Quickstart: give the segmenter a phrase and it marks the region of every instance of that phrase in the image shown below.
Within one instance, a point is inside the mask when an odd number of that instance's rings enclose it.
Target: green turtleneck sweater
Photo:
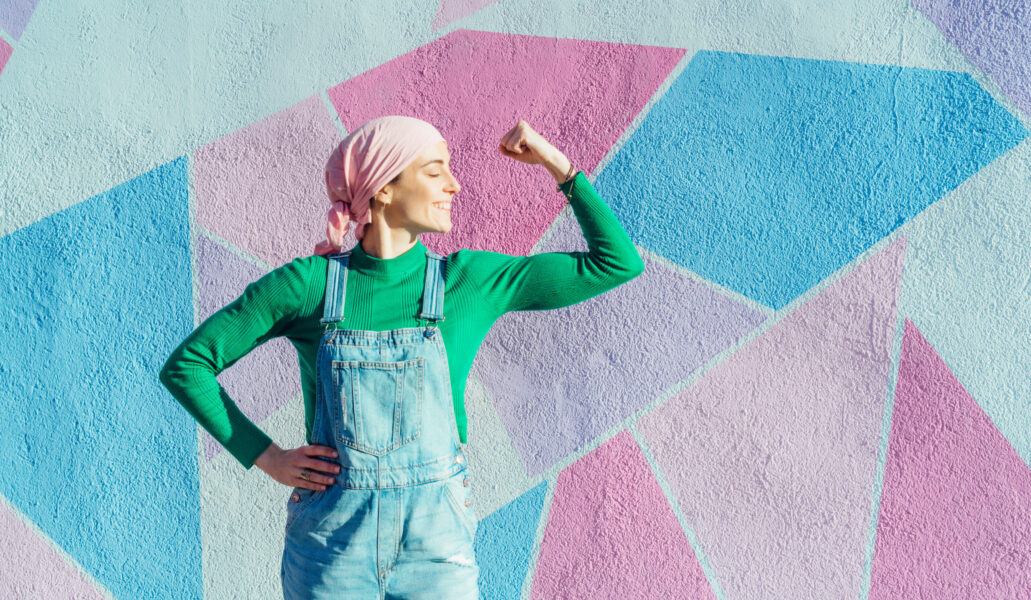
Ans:
[[[486,251],[461,250],[447,256],[444,319],[439,325],[448,360],[455,416],[462,444],[467,442],[467,423],[464,402],[465,383],[478,349],[495,320],[508,311],[557,309],[592,298],[642,273],[645,266],[624,229],[581,171],[574,178],[558,187],[567,196],[588,244],[589,252],[550,252],[524,257]],[[160,373],[160,381],[183,407],[248,470],[273,440],[241,412],[215,376],[271,337],[286,336],[298,351],[306,418],[306,440],[311,443],[316,383],[316,357],[320,341],[328,259],[317,255],[295,259],[249,284],[241,296],[206,319],[171,354]],[[380,331],[423,325],[418,318],[426,268],[426,247],[420,242],[396,258],[380,259],[366,254],[359,243],[352,249],[346,286],[345,321],[349,329]]]

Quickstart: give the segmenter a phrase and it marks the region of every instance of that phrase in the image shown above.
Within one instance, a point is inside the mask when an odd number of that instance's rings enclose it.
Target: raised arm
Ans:
[[[569,179],[570,163],[566,157],[521,120],[502,140],[501,150],[504,155],[529,164],[541,164],[559,183],[559,188],[568,198],[588,245],[589,252],[548,252],[525,257],[482,251],[461,251],[452,256],[454,261],[466,261],[464,265],[475,278],[486,303],[494,308],[498,315],[515,310],[541,310],[565,307],[598,295],[632,279],[644,271],[644,263],[622,225],[583,173],[579,171]]]
[[[487,304],[493,307],[498,315],[515,310],[541,310],[561,308],[592,298],[634,278],[644,271],[644,263],[623,227],[581,171],[560,187],[568,198],[588,244],[589,252],[547,252],[525,257],[485,251],[459,251],[453,259],[468,261],[468,269],[479,282],[479,288]]]

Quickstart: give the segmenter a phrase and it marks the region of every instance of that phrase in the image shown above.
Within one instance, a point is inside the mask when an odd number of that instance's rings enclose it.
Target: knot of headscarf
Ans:
[[[332,153],[325,167],[327,193],[332,204],[327,216],[326,238],[315,246],[314,253],[320,255],[339,252],[350,221],[356,222],[355,238],[360,241],[371,221],[370,202],[374,194],[401,172],[429,146],[444,140],[443,136],[432,124],[417,118],[405,116],[385,116],[370,120],[353,131],[340,142]]]

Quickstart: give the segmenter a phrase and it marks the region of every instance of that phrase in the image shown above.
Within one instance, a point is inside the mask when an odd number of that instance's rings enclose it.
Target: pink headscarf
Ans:
[[[440,132],[431,124],[418,118],[403,116],[385,116],[370,120],[353,131],[338,145],[327,162],[325,170],[327,191],[332,205],[328,213],[326,239],[315,246],[314,253],[319,255],[340,252],[350,219],[356,223],[355,238],[361,240],[371,220],[370,200],[374,194],[401,172],[429,146],[444,140]]]

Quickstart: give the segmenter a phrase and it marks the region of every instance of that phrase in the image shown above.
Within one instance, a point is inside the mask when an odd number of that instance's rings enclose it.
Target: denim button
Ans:
[[[433,329],[428,329],[423,335],[427,338],[432,338],[435,334],[435,330]]]
[[[469,478],[464,478],[463,481],[463,486],[468,487],[469,485]]]
[[[466,499],[465,504],[466,507],[471,506],[471,499]]]
[[[298,492],[294,492],[292,495],[291,500],[294,502],[300,502],[300,496]]]

